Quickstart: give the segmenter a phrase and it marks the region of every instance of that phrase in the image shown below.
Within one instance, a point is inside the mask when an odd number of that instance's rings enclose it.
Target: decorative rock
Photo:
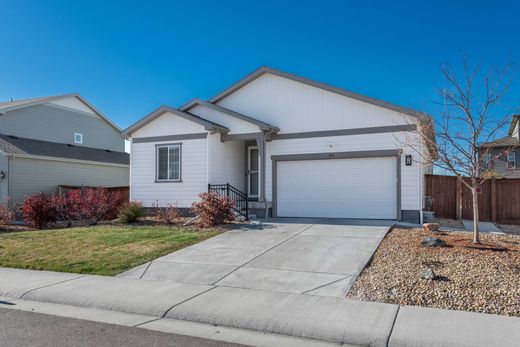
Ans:
[[[421,242],[421,245],[424,247],[442,247],[446,246],[446,242],[443,240],[438,238],[426,236],[426,238],[425,236]]]
[[[440,227],[438,223],[424,223],[423,225],[423,229],[431,231],[438,231]]]
[[[436,276],[433,270],[434,269],[429,268],[426,268],[422,270],[419,276],[420,276],[420,278],[427,280],[433,280],[437,277]]]

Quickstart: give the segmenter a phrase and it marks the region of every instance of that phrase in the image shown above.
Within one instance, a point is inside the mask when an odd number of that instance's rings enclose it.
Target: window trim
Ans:
[[[182,151],[182,143],[167,143],[163,144],[156,144],[155,147],[155,183],[178,183],[182,182],[182,158],[183,160]],[[166,147],[179,147],[179,179],[159,179],[159,158],[158,154],[159,148],[163,148]],[[169,172],[169,151],[168,154],[168,168],[167,172]]]
[[[484,168],[486,169],[490,169],[493,168],[494,164],[492,158],[490,153],[483,155],[482,163]]]
[[[516,164],[516,152],[514,151],[510,151],[512,152],[507,153],[507,162],[506,160],[507,169],[516,169],[517,165]],[[510,162],[514,163],[512,167],[509,166]],[[513,157],[513,160],[510,160],[510,155],[514,156]]]
[[[75,132],[74,135],[74,143],[77,144],[83,144],[83,134],[78,132]],[[79,136],[80,136],[81,140],[80,141],[76,141],[76,137]]]

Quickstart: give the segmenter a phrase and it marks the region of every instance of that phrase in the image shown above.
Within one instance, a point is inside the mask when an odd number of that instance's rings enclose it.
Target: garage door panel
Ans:
[[[396,183],[396,158],[368,158],[366,159],[344,159],[322,160],[294,161],[278,162],[277,173],[277,215],[283,217],[319,217],[342,218],[365,218],[396,219],[397,194]]]

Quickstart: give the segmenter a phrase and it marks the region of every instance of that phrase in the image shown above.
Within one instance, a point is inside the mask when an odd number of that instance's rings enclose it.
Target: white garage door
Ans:
[[[344,159],[293,161],[280,161],[277,165],[277,215],[281,217],[312,217],[345,218],[396,219],[397,201],[397,195],[396,158],[368,158],[366,159]]]

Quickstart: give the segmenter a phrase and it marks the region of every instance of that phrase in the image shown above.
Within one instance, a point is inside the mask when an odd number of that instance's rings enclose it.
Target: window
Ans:
[[[516,167],[516,152],[509,152],[507,155],[507,168],[510,169],[515,169]]]
[[[78,144],[82,144],[83,142],[83,134],[79,133],[76,132],[74,135],[74,142]]]
[[[492,167],[492,163],[490,154],[485,154],[483,157],[483,164],[484,168],[490,168]]]
[[[156,173],[156,181],[181,181],[181,144],[174,144],[172,145],[162,145],[156,147],[156,160],[157,164]]]

